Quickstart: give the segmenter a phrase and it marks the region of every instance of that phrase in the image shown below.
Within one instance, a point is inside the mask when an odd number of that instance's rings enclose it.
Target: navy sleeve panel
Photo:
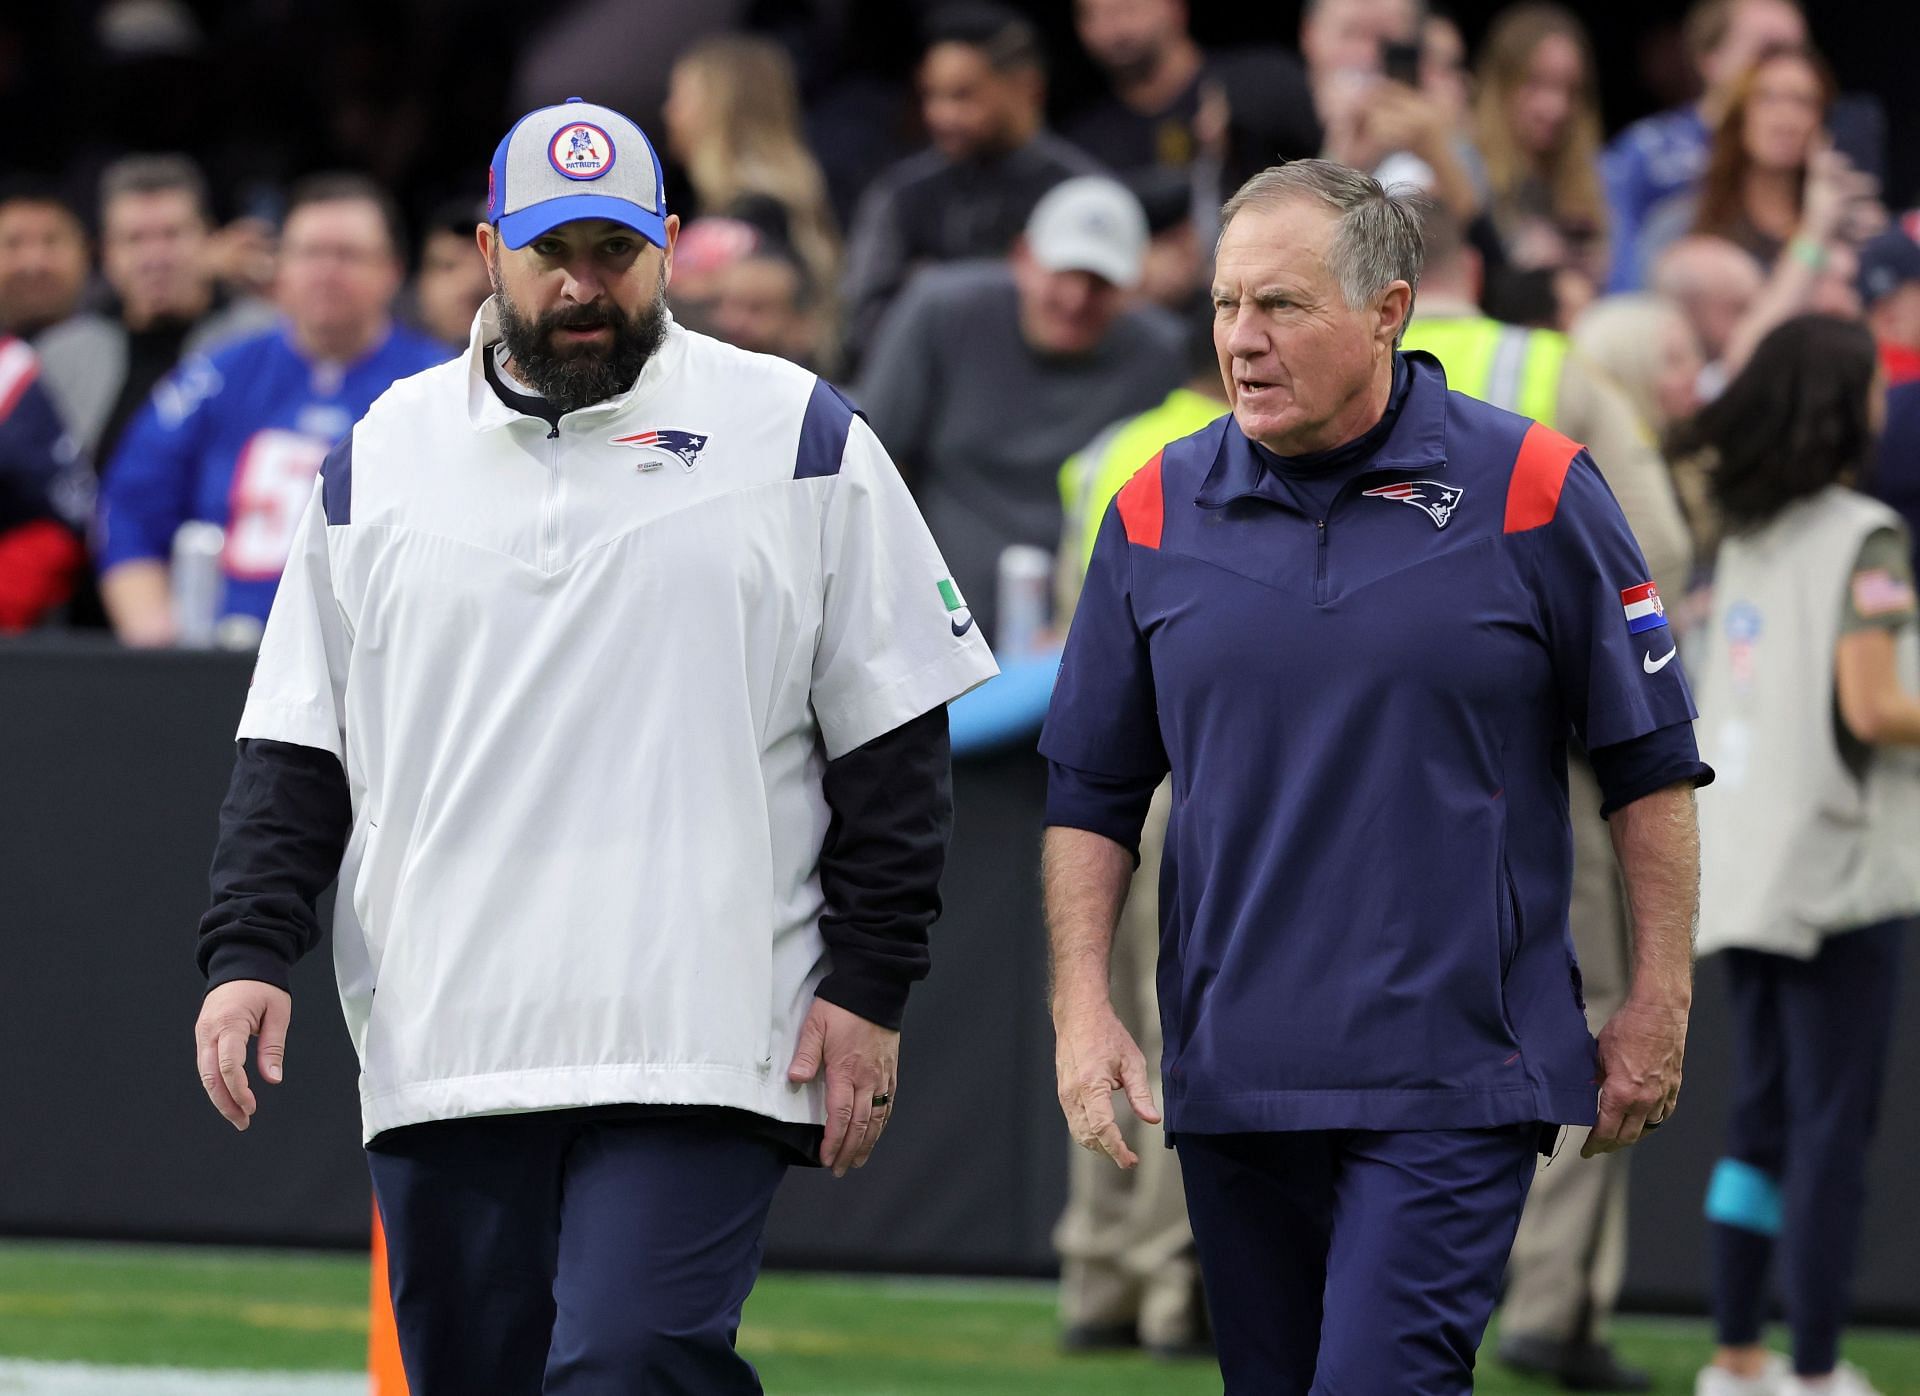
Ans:
[[[351,429],[326,458],[321,469],[323,509],[328,526],[340,526],[350,524],[352,484],[353,436]]]
[[[1591,750],[1588,755],[1604,797],[1599,812],[1608,818],[1617,810],[1660,789],[1686,783],[1696,788],[1712,783],[1715,772],[1700,758],[1691,722],[1682,722],[1663,727],[1627,741]]]
[[[333,754],[304,746],[259,739],[242,739],[221,818],[211,873],[211,905],[200,922],[197,960],[210,988],[236,979],[253,979],[288,988],[292,964],[320,941],[321,931],[316,905],[321,894],[337,876],[352,824],[347,775]]]
[[[1112,777],[1144,779],[1155,785],[1169,769],[1161,737],[1148,642],[1136,623],[1133,596],[1135,554],[1150,558],[1153,550],[1131,541],[1116,501],[1103,519],[1071,624],[1039,749],[1049,760],[1082,771]]]
[[[831,954],[832,968],[816,991],[818,997],[886,1028],[899,1029],[911,985],[926,976],[930,968],[929,931],[941,912],[939,885],[952,828],[953,806],[947,710],[942,705],[827,763],[822,786],[832,815],[820,858],[820,881],[826,905],[819,927]]]
[[[1048,826],[1080,829],[1105,837],[1129,850],[1138,866],[1140,834],[1159,780],[1149,777],[1112,777],[1084,771],[1058,762],[1049,762],[1049,775],[1044,823]]]
[[[824,379],[817,379],[804,414],[797,451],[794,476],[796,480],[838,475],[853,417],[859,412],[851,402]]]
[[[1588,453],[1582,448],[1568,467],[1551,521],[1513,537],[1516,544],[1531,551],[1532,581],[1560,699],[1572,732],[1588,750],[1614,745],[1698,716],[1670,630],[1657,606],[1651,605],[1650,572],[1622,512]]]

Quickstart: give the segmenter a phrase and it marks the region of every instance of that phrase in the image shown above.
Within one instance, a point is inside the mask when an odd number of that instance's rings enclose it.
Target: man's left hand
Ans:
[[[1666,1122],[1677,1106],[1688,1017],[1686,1009],[1658,1006],[1629,999],[1600,1031],[1598,1042],[1600,1098],[1598,1120],[1581,1151],[1586,1158],[1623,1149],[1639,1140],[1650,1127]]]
[[[826,1087],[826,1123],[820,1161],[838,1177],[865,1164],[890,1117],[898,1070],[899,1032],[880,1026],[834,1004],[816,999],[802,1028],[798,1045],[788,1072],[790,1082],[813,1081],[824,1072]]]

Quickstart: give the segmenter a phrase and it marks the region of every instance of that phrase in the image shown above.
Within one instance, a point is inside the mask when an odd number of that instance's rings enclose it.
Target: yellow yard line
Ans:
[[[39,1318],[104,1317],[122,1320],[139,1316],[202,1319],[236,1322],[263,1329],[307,1331],[366,1331],[369,1317],[364,1306],[310,1302],[244,1301],[221,1295],[146,1295],[117,1292],[66,1291],[52,1294],[0,1293],[0,1316]]]

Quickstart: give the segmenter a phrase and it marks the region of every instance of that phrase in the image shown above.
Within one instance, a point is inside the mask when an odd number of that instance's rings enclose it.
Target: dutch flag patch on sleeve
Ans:
[[[1654,584],[1649,582],[1623,590],[1620,595],[1629,633],[1636,634],[1667,626],[1664,605]]]

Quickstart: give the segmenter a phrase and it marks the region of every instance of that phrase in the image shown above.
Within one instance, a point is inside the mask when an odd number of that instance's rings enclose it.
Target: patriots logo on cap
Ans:
[[[581,180],[597,179],[613,167],[615,152],[610,138],[603,129],[590,123],[576,122],[562,127],[551,140],[548,151],[550,162],[557,171],[570,179]]]
[[[709,435],[673,430],[649,430],[629,435],[610,438],[609,444],[629,447],[637,450],[663,453],[679,460],[687,471],[694,469],[697,458],[709,440]],[[652,461],[638,467],[643,471],[655,469],[660,462]]]
[[[1451,518],[1464,494],[1464,489],[1428,480],[1416,480],[1387,485],[1363,491],[1363,496],[1391,499],[1419,508],[1429,516],[1438,528],[1443,529]]]

